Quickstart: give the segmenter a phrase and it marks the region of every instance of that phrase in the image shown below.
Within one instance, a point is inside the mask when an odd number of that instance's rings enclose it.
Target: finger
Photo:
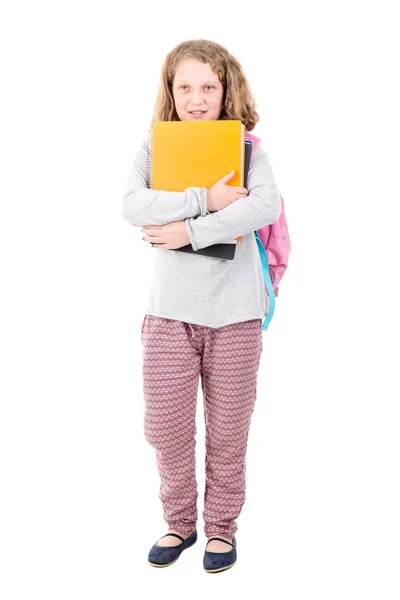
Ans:
[[[235,171],[233,169],[232,171],[223,177],[219,180],[220,183],[224,183],[228,181],[234,176]]]
[[[144,232],[150,234],[148,233],[152,233],[152,230],[156,230],[159,232],[161,229],[162,231],[162,226],[150,225],[148,226],[144,226],[143,229]]]

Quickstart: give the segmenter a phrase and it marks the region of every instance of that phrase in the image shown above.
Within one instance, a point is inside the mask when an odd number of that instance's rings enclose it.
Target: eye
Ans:
[[[180,89],[189,87],[186,85],[181,85],[179,88]],[[215,89],[215,86],[209,85],[204,86],[210,88]]]

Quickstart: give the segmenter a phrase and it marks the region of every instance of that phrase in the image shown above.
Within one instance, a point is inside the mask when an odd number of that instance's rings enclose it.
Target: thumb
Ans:
[[[233,169],[232,171],[220,179],[219,182],[224,183],[228,181],[234,176],[235,172]]]

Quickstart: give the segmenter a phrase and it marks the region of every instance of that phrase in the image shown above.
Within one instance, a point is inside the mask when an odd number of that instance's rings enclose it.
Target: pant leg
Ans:
[[[195,456],[196,410],[198,387],[200,372],[200,355],[190,341],[188,333],[183,322],[149,315],[145,315],[142,327],[143,371],[143,385],[145,405],[144,428],[145,438],[156,451],[156,462],[161,481],[159,494],[162,504],[164,518],[169,527],[185,535],[189,534],[195,529],[197,522],[197,491]]]
[[[246,484],[246,455],[248,436],[251,419],[255,404],[257,388],[257,377],[262,349],[262,338],[261,319],[256,319],[208,330],[204,342],[204,351],[202,369],[202,381],[206,438],[206,476],[203,517],[205,537],[217,535],[232,537],[238,528],[235,519],[239,516],[245,500]]]

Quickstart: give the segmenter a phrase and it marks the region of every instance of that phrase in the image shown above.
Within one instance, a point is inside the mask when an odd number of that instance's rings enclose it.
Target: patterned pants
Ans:
[[[205,463],[204,532],[206,537],[217,535],[232,537],[238,528],[235,520],[239,515],[245,500],[246,478],[246,451],[250,423],[256,399],[258,370],[262,349],[261,319],[250,320],[216,328],[212,328],[145,314],[141,329],[143,356],[143,385],[145,404],[144,431],[146,440],[156,451],[156,461],[161,481],[159,496],[162,503],[164,518],[169,527],[187,536],[197,527],[197,491],[195,454],[196,416],[197,394],[200,374],[202,383],[206,437],[205,443],[206,455]]]

